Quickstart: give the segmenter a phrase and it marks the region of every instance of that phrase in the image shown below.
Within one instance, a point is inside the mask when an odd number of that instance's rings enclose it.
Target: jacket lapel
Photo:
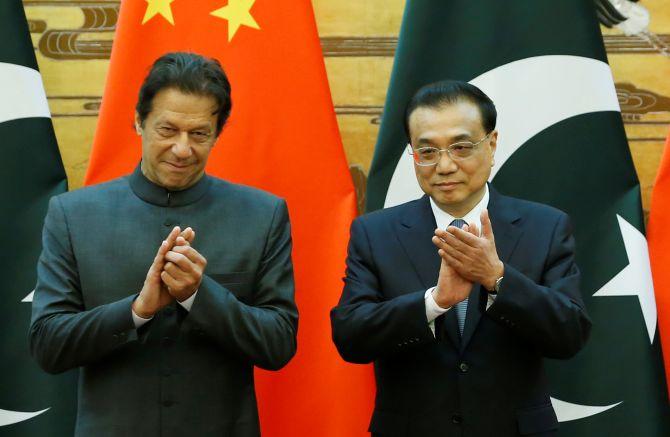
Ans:
[[[518,225],[521,217],[517,211],[509,205],[508,201],[494,189],[489,184],[490,196],[488,208],[494,234],[497,252],[501,260],[506,263],[511,256],[524,230]]]
[[[435,219],[431,209],[428,196],[424,196],[413,203],[411,208],[407,208],[397,227],[397,235],[409,261],[420,279],[422,286],[427,289],[436,285],[440,263],[440,259],[437,253],[437,249],[431,240],[436,226]]]
[[[485,310],[486,300],[487,298],[485,289],[479,284],[474,284],[471,292],[469,296],[464,329],[461,340],[460,347],[460,351],[463,352],[467,346],[481,318],[482,314]],[[453,312],[455,315],[455,310],[453,309],[448,312]]]
[[[437,227],[428,196],[425,195],[408,208],[397,226],[397,235],[409,261],[416,273],[423,287],[427,289],[436,286],[440,265],[440,258],[437,253],[437,249],[431,240]],[[455,311],[448,311],[445,315],[437,318],[435,322],[436,334],[439,338],[445,330],[457,349],[460,344],[460,339]]]

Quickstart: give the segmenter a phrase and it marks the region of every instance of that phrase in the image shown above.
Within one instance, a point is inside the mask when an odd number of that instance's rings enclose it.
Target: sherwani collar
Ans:
[[[211,184],[211,178],[205,174],[192,186],[183,190],[175,191],[171,191],[150,181],[142,172],[140,163],[129,177],[130,186],[133,192],[144,201],[158,206],[169,207],[177,207],[191,204],[201,199],[207,192]]]

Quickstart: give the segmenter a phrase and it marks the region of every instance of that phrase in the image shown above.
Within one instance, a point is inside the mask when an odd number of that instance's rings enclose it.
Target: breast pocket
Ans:
[[[209,276],[220,285],[230,291],[241,301],[247,304],[253,304],[253,288],[254,276],[252,272],[229,272],[227,273],[210,273]]]

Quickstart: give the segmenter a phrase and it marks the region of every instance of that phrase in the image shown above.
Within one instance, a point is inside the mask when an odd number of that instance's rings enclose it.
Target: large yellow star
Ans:
[[[250,10],[256,0],[229,0],[228,5],[211,12],[211,15],[224,19],[228,21],[228,41],[230,42],[238,30],[241,25],[244,25],[258,30],[260,27],[251,14]]]
[[[176,0],[145,0],[148,4],[142,23],[143,25],[148,21],[155,16],[159,14],[165,18],[170,24],[174,25],[174,19],[172,13],[171,7],[171,3]]]

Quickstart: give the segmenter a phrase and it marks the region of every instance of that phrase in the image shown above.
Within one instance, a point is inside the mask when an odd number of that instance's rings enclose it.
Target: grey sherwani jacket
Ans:
[[[38,265],[38,279],[34,296],[30,340],[32,354],[46,371],[54,373],[81,367],[76,436],[255,436],[260,435],[253,376],[253,366],[279,370],[296,353],[297,309],[295,305],[289,218],[285,202],[265,192],[206,176],[184,191],[169,192],[145,179],[138,167],[132,175],[51,198],[43,233],[43,250]],[[208,261],[204,278],[189,312],[175,302],[156,314],[150,322],[135,330],[130,308],[142,285],[160,243],[175,225],[190,226],[197,232],[194,246]]]

